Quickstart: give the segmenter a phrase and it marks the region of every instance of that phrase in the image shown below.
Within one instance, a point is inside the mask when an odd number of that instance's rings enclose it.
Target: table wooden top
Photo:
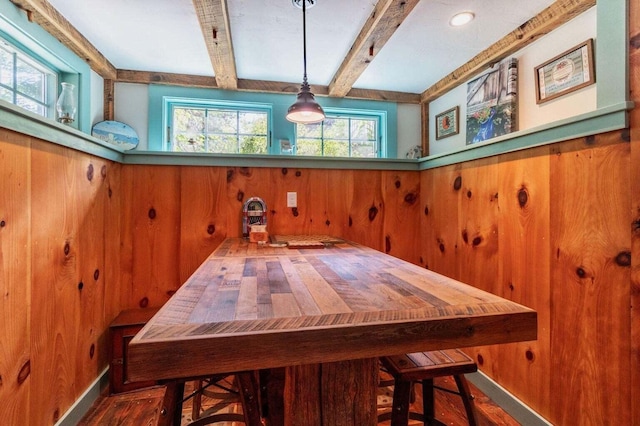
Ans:
[[[348,242],[333,244],[324,249],[297,249],[263,246],[240,239],[226,239],[129,344],[129,379],[134,380],[182,378],[218,373],[365,358],[426,350],[504,343],[536,339],[537,315],[535,311],[404,261],[360,245]]]

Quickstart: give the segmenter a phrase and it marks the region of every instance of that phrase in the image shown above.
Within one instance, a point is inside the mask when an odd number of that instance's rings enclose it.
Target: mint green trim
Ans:
[[[551,426],[552,424],[545,419],[539,414],[525,404],[481,371],[465,375],[466,379],[477,387],[488,397],[516,420],[520,425],[535,426]]]
[[[274,147],[273,154],[279,154],[280,146],[277,142],[281,139],[295,140],[295,125],[285,119],[288,108],[297,99],[295,94],[256,93],[215,89],[184,87],[150,84],[149,89],[149,114],[148,149],[152,151],[163,151],[163,134],[166,130],[166,123],[163,117],[163,101],[164,97],[196,99],[206,99],[222,101],[270,104],[272,108],[272,129],[271,140]],[[397,104],[392,102],[322,97],[315,98],[323,108],[337,108],[349,110],[373,110],[387,112],[387,132],[386,137],[388,157],[392,158],[396,156],[397,150]]]
[[[418,171],[416,160],[398,159],[381,159],[377,158],[371,159],[312,157],[308,157],[284,155],[244,155],[184,153],[140,151],[128,151],[124,158],[124,164],[155,165],[215,166],[232,167],[257,167],[303,169],[313,168],[318,169],[374,170],[393,170]]]
[[[109,385],[108,368],[107,366],[94,381],[74,403],[69,409],[55,424],[55,426],[74,426],[78,424],[82,418],[90,409],[95,402],[106,389]]]
[[[629,55],[628,44],[628,21],[629,17],[628,8],[628,0],[599,0],[596,7],[597,35],[595,42],[595,58],[597,94],[597,108],[604,108],[630,99],[629,94],[629,68],[628,61]]]
[[[602,109],[534,128],[516,132],[482,143],[468,146],[454,152],[441,154],[425,157],[419,160],[421,170],[429,169],[478,159],[550,144],[563,141],[621,129],[628,127],[628,115],[627,111],[634,108],[633,102],[627,102]]]
[[[123,151],[120,147],[106,143],[83,132],[50,119],[45,118],[0,99],[0,127],[56,144],[106,159],[122,163],[124,159]]]
[[[91,131],[90,91],[91,93],[90,66],[37,24],[28,21],[25,13],[8,0],[0,0],[0,31],[8,35],[19,45],[59,70],[62,74],[62,81],[68,80],[76,85],[78,100],[78,110],[77,119],[72,125],[89,135]],[[60,87],[57,88],[59,94]]]
[[[375,170],[424,170],[549,144],[621,129],[628,127],[628,111],[635,106],[631,101],[606,108],[525,131],[515,132],[482,144],[472,145],[461,151],[427,157],[418,160],[412,159],[356,159],[305,157],[282,155],[266,155],[260,156],[181,153],[150,151],[126,151],[77,130],[22,109],[4,101],[0,101],[0,127],[8,129],[103,158],[125,164],[147,164],[172,165],[250,167],[270,167]]]

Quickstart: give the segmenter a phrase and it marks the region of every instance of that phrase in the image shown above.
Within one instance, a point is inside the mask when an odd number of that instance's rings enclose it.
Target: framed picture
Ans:
[[[457,106],[440,114],[436,115],[436,140],[437,140],[460,133],[459,132],[459,107]]]
[[[508,58],[493,66],[490,70],[467,84],[466,127],[466,145],[484,142],[517,130],[517,60],[513,58]]]
[[[595,83],[595,78],[593,52],[593,39],[588,40],[536,67],[535,70],[536,98],[538,104],[551,100],[592,84]]]

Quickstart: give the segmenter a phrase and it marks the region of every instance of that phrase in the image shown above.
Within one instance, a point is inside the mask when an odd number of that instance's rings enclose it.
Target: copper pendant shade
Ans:
[[[307,80],[306,59],[306,5],[308,1],[311,5],[315,5],[315,0],[292,0],[294,5],[299,6],[302,2],[303,22],[303,60],[304,68],[303,81],[300,92],[298,93],[296,102],[289,107],[286,117],[287,120],[295,123],[306,124],[318,123],[324,120],[325,116],[323,109],[315,100],[315,96],[311,91]]]

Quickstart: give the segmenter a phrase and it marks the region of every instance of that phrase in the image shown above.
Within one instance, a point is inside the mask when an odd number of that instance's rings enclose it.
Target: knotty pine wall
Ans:
[[[119,279],[119,219],[121,207],[119,201],[119,165],[85,154],[6,130],[0,130],[0,423],[10,425],[51,425],[61,417],[107,365],[106,337],[108,324],[121,309],[116,284]]]
[[[264,199],[268,208],[267,227],[271,234],[326,234],[340,236],[418,263],[419,259],[419,239],[415,237],[419,229],[419,172],[328,170],[318,169],[158,166],[125,165],[122,170],[123,204],[122,228],[123,280],[123,307],[160,306],[177,289],[224,238],[242,236],[242,210],[244,202],[250,197],[257,196]],[[286,208],[286,192],[298,193],[298,208]]]

